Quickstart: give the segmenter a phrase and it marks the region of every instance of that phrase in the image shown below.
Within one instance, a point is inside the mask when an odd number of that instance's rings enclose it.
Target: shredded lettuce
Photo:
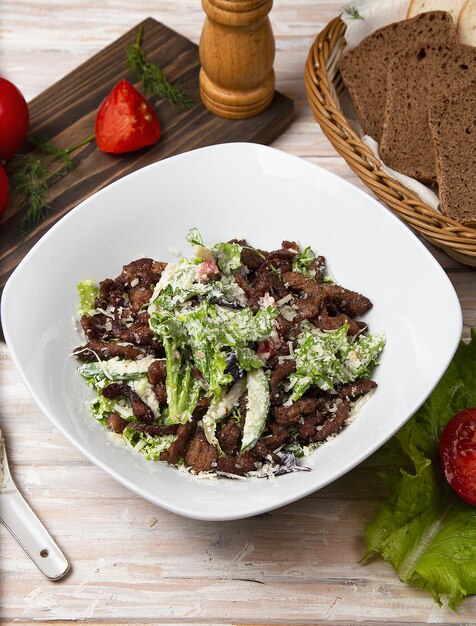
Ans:
[[[191,245],[196,246],[202,246],[204,245],[203,238],[200,232],[197,227],[192,227],[188,232],[186,236],[186,239]]]
[[[242,248],[239,244],[235,244],[223,242],[217,244],[213,247],[213,251],[216,257],[217,263],[222,272],[229,274],[241,267],[241,252]]]
[[[362,335],[353,341],[347,337],[348,324],[344,324],[338,329],[334,331],[321,331],[307,323],[298,338],[298,346],[295,351],[296,371],[290,376],[290,387],[293,391],[293,401],[299,399],[309,387],[314,385],[325,391],[333,390],[336,384],[352,382],[362,377],[370,375],[372,370],[378,363],[378,357],[385,344],[384,338],[379,335]]]
[[[407,424],[379,451],[366,463],[384,465],[386,469],[382,475],[392,493],[365,532],[366,548],[364,558],[372,554],[379,555],[392,564],[401,580],[428,591],[439,605],[446,596],[452,609],[456,609],[465,595],[476,594],[476,509],[459,498],[448,485],[441,468],[438,455],[439,441],[442,430],[452,416],[465,408],[476,406],[476,329],[472,329],[472,340],[470,344],[461,343],[451,364],[432,394]]]
[[[313,277],[309,269],[310,264],[316,259],[315,255],[309,245],[300,253],[295,257],[292,264],[292,268],[293,272],[299,273],[309,277]]]
[[[144,433],[139,432],[129,427],[126,427],[123,432],[123,437],[136,451],[141,453],[148,460],[160,460],[160,456],[163,451],[169,448],[174,439],[174,435],[167,435],[159,437],[153,437]]]
[[[233,305],[238,304],[243,306],[247,302],[244,292],[236,283],[232,275],[223,274],[219,281],[199,282],[197,272],[198,266],[201,262],[199,258],[187,259],[183,258],[178,262],[168,284],[164,286],[153,300],[149,309],[150,313],[156,310],[173,310],[185,302],[196,297],[210,301],[218,301]]]
[[[77,286],[77,290],[79,298],[78,313],[81,315],[90,315],[94,309],[95,300],[99,293],[99,287],[95,286],[94,281],[92,280],[82,280]]]
[[[192,352],[195,365],[201,372],[208,386],[208,393],[216,398],[220,395],[222,388],[233,381],[232,375],[226,372],[227,366],[226,355],[230,349],[236,352],[240,367],[246,370],[264,366],[262,362],[248,345],[252,342],[257,342],[269,336],[273,330],[275,320],[279,312],[274,306],[259,310],[256,315],[249,309],[235,310],[204,302],[198,306],[178,312],[176,317],[182,324],[187,336]]]

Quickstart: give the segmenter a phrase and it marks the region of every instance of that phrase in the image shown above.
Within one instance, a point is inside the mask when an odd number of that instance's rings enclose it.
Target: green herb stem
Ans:
[[[163,70],[156,64],[148,60],[141,46],[144,26],[140,25],[137,32],[135,43],[127,48],[127,61],[129,69],[137,80],[141,82],[146,95],[158,96],[160,99],[166,100],[174,106],[185,109],[193,107],[194,103],[190,95],[181,87],[173,84],[169,82]]]
[[[45,200],[49,189],[61,176],[56,175],[50,176],[49,165],[57,160],[63,163],[63,171],[70,172],[80,164],[78,160],[71,157],[71,153],[94,140],[96,135],[91,136],[68,148],[60,148],[46,138],[30,138],[30,142],[42,153],[42,158],[37,158],[29,153],[16,155],[13,161],[13,172],[11,176],[11,182],[12,190],[20,195],[24,202],[26,209],[20,223],[22,233],[42,220],[50,206]]]

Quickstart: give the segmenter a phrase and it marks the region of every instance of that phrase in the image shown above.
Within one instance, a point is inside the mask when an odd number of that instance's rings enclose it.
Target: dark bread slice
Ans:
[[[476,83],[461,90],[451,94],[431,107],[429,113],[429,124],[436,157],[436,170],[439,187],[440,205],[442,213],[454,219],[465,226],[476,227]]]
[[[377,30],[367,37],[355,48],[344,55],[340,65],[341,74],[353,103],[364,132],[379,141],[382,135],[386,98],[386,86],[388,65],[398,53],[410,47],[432,44],[440,45],[456,43],[457,38],[455,26],[450,14],[443,11],[434,11],[421,14],[413,18],[394,23]]]
[[[400,172],[426,183],[436,182],[436,167],[435,158],[428,121],[428,113],[431,106],[449,93],[469,86],[476,81],[476,47],[458,44],[452,47],[444,46],[424,46],[418,51],[408,51],[396,57],[389,67],[387,86],[387,101],[382,138],[379,148],[380,154],[386,165]]]

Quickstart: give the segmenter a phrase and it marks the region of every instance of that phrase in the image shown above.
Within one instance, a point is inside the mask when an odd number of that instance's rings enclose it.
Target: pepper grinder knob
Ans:
[[[268,15],[272,7],[273,0],[201,0],[206,17],[201,36],[199,50],[201,66],[199,78],[202,102],[213,114],[230,119],[243,119],[257,115],[266,109],[272,101],[275,87],[275,78],[273,67],[275,52],[275,42]]]

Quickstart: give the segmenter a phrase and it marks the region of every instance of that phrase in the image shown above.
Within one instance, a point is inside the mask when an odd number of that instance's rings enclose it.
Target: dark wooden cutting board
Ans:
[[[49,211],[43,221],[23,236],[20,230],[20,221],[25,209],[18,198],[13,197],[0,226],[0,291],[15,267],[38,240],[55,222],[84,199],[113,181],[148,164],[195,148],[232,141],[247,141],[267,144],[277,137],[290,123],[293,117],[293,104],[290,99],[277,92],[271,106],[259,116],[245,120],[228,120],[215,116],[206,110],[200,102],[198,79],[199,68],[198,47],[189,40],[150,18],[143,22],[144,30],[142,44],[147,57],[162,67],[171,81],[180,84],[192,95],[195,105],[191,110],[182,111],[153,97],[149,100],[155,105],[162,127],[162,137],[157,145],[132,154],[115,156],[100,152],[93,141],[73,154],[80,162],[76,169],[66,174],[58,163],[52,171],[55,181],[48,194]],[[133,82],[126,63],[126,47],[135,41],[137,31],[136,27],[42,93],[29,104],[30,116],[30,135],[47,137],[63,149],[72,146],[94,133],[95,116],[99,105],[115,84],[122,78]]]

